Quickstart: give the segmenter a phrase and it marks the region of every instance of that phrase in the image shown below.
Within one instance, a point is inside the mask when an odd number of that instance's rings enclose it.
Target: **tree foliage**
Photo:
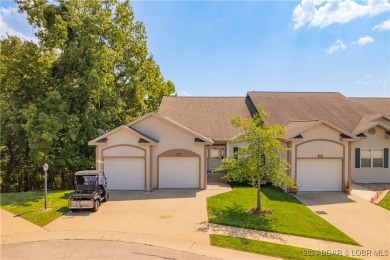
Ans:
[[[257,108],[257,113],[250,119],[239,117],[232,118],[232,124],[242,129],[242,133],[232,140],[233,143],[243,143],[248,144],[228,158],[224,159],[223,164],[217,171],[226,171],[225,179],[230,182],[235,182],[242,183],[247,182],[258,189],[257,198],[257,211],[261,210],[260,192],[261,184],[271,183],[279,187],[290,188],[294,187],[294,181],[288,176],[287,172],[289,165],[282,155],[287,149],[282,141],[286,134],[284,125],[268,125],[264,122],[268,115],[263,109],[260,104]]]
[[[96,128],[111,129],[121,124],[127,123],[144,114],[157,109],[163,96],[170,95],[176,91],[173,83],[164,79],[152,55],[148,52],[146,31],[142,22],[136,21],[129,1],[107,0],[103,1],[97,0],[84,1],[72,0],[59,0],[49,3],[44,0],[31,1],[27,0],[17,0],[20,12],[26,12],[30,24],[34,26],[39,43],[25,41],[13,36],[2,38],[0,43],[1,51],[1,126],[1,188],[3,192],[37,189],[41,186],[41,166],[45,160],[51,166],[49,171],[51,188],[68,188],[71,184],[72,179],[69,175],[75,170],[94,167],[94,147],[88,147],[87,142],[96,137]]]

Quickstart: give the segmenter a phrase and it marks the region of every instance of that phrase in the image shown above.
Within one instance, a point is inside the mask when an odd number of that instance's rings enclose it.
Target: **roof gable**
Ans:
[[[348,132],[324,120],[312,120],[310,121],[293,121],[286,125],[287,131],[287,140],[292,140],[296,138],[297,137],[302,137],[302,134],[310,129],[311,129],[321,124],[325,125],[326,126],[339,132],[340,133],[340,137],[346,139],[360,139]]]
[[[188,128],[180,124],[169,118],[153,112],[151,112],[127,124],[127,126],[136,131],[138,131],[134,129],[134,127],[137,123],[147,119],[147,118],[152,117],[156,117],[163,120],[176,127],[184,131],[193,135],[194,136],[194,140],[197,138],[201,140],[206,144],[212,144],[213,142],[212,140]]]
[[[390,131],[390,127],[389,127],[378,121],[381,119],[383,119],[389,122],[390,122],[390,118],[385,115],[381,114],[374,114],[372,115],[366,115],[362,117],[362,118],[353,131],[354,136],[355,135],[358,135],[366,131],[371,128],[379,126],[380,127],[381,127],[387,131]]]
[[[141,139],[139,140],[144,140],[140,143],[158,144],[158,140],[156,140],[146,135],[141,132],[134,129],[125,125],[122,125],[118,127],[94,139],[88,142],[88,145],[98,145],[106,143],[107,140],[109,136],[115,133],[120,130],[124,130],[130,132],[130,133],[135,135]]]

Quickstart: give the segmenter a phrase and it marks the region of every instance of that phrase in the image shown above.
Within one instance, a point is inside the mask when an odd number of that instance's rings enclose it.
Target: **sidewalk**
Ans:
[[[211,197],[220,194],[224,193],[229,192],[232,190],[231,186],[224,180],[222,178],[223,174],[221,173],[208,173],[207,184],[207,189],[205,190],[206,194],[206,197]]]
[[[38,226],[28,221],[5,210],[1,209],[0,208],[1,233],[1,237],[3,240],[3,237],[13,235],[24,234],[35,233],[46,232],[48,231],[43,228]]]
[[[352,189],[351,194],[352,194],[361,198],[367,201],[371,202],[374,197],[376,197],[377,193],[377,192],[370,190],[367,189],[359,185],[354,183],[353,185],[352,183]]]

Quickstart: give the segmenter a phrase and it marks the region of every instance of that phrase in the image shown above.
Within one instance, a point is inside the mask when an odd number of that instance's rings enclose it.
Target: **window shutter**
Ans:
[[[360,148],[355,148],[355,168],[360,168]]]
[[[236,153],[238,152],[238,147],[233,147],[234,158],[237,159],[238,159],[238,157]]]
[[[389,168],[389,148],[384,148],[384,168]]]

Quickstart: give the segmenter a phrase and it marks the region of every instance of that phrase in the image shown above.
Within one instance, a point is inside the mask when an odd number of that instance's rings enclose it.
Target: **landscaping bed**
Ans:
[[[236,187],[230,192],[210,197],[207,201],[209,222],[222,225],[234,226],[243,228],[267,231],[287,234],[325,240],[357,245],[359,244],[332,225],[314,213],[292,195],[284,193],[280,188],[268,187],[262,187],[261,201],[264,209],[272,211],[272,214],[265,216],[261,216],[249,214],[248,211],[256,206],[256,189],[251,187]]]
[[[44,210],[44,191],[37,191],[14,193],[1,193],[1,202],[0,204],[2,208],[35,224],[40,226],[44,226],[67,212],[68,212],[68,199],[73,192],[69,190],[61,190],[57,191],[48,191],[47,204],[48,210]]]

